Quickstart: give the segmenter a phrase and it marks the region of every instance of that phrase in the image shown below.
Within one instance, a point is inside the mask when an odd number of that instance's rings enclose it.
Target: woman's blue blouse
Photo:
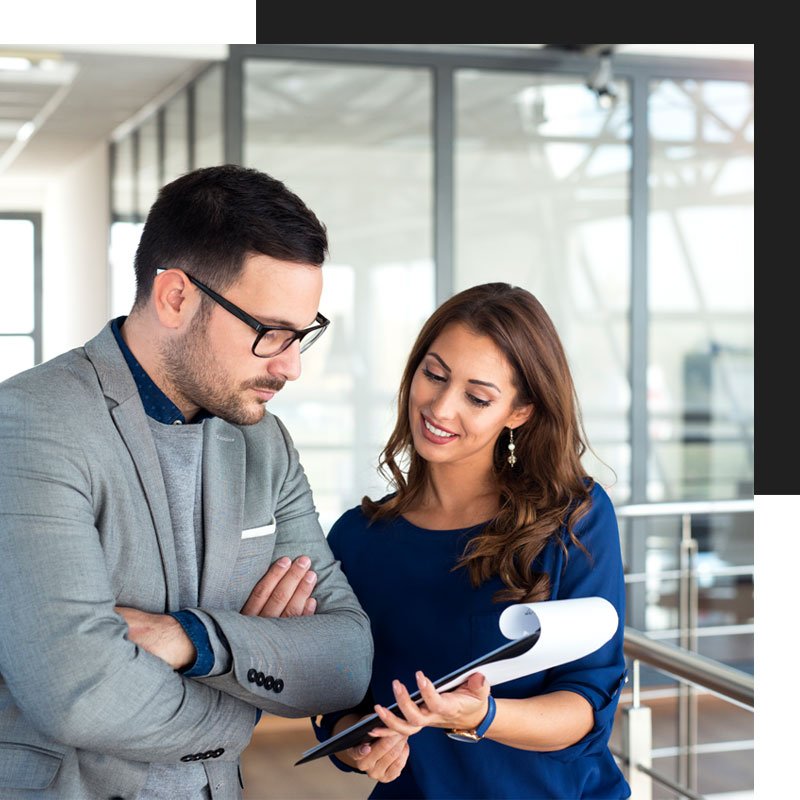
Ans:
[[[410,758],[401,776],[391,783],[377,783],[369,798],[483,799],[524,798],[528,800],[614,800],[630,797],[630,789],[607,746],[626,673],[623,652],[625,594],[618,528],[613,506],[602,486],[593,484],[591,509],[575,528],[588,556],[561,533],[567,554],[556,541],[550,541],[537,558],[532,569],[550,574],[552,600],[600,595],[616,607],[621,624],[610,642],[584,658],[491,688],[495,698],[523,698],[565,689],[582,695],[594,709],[594,727],[582,740],[567,748],[552,752],[535,752],[515,748],[486,739],[476,744],[453,741],[440,729],[426,728],[410,738]],[[491,598],[503,585],[497,577],[474,589],[464,568],[452,570],[467,543],[482,527],[441,531],[420,528],[400,517],[370,525],[358,506],[344,513],[331,529],[327,540],[371,621],[375,650],[369,700],[387,706],[395,702],[390,685],[396,677],[414,692],[416,669],[434,680],[508,641],[499,630],[499,615],[510,603],[494,603]],[[339,713],[325,715],[315,729],[320,742],[328,738]],[[341,768],[348,769],[333,756],[332,761]]]

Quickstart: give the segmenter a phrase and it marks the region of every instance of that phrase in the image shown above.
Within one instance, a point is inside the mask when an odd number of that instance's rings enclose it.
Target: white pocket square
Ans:
[[[241,537],[243,539],[253,538],[270,535],[276,533],[276,522],[274,518],[269,524],[243,530]]]

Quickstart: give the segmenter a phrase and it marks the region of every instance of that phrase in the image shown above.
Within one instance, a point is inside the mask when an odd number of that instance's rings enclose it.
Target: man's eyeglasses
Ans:
[[[304,352],[319,338],[331,322],[319,312],[316,316],[314,324],[301,330],[280,326],[264,325],[240,308],[187,273],[183,273],[193,284],[217,303],[256,331],[257,335],[251,348],[253,355],[262,358],[268,358],[276,356],[287,349],[296,340],[300,342],[300,352]]]

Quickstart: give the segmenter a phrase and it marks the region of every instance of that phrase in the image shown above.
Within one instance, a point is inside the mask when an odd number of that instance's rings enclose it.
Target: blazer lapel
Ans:
[[[204,435],[202,477],[203,485],[204,562],[200,581],[200,603],[201,607],[224,608],[224,600],[241,542],[246,474],[246,451],[244,437],[241,431],[218,418],[210,418],[204,424]]]
[[[165,577],[168,609],[177,611],[179,590],[176,554],[169,507],[160,464],[154,442],[147,422],[137,392],[136,396],[117,406],[111,412],[120,433],[132,457],[150,509],[158,541]]]
[[[165,579],[168,609],[176,610],[178,601],[178,573],[170,513],[159,460],[139,394],[129,368],[115,339],[109,323],[100,333],[86,344],[85,351],[96,371],[114,422],[130,453],[150,511],[159,546]]]

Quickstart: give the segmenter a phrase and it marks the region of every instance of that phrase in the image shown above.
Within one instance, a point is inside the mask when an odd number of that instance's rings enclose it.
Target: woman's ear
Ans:
[[[507,427],[514,429],[528,421],[534,412],[534,408],[533,404],[528,404],[517,408],[512,412],[506,424]]]

